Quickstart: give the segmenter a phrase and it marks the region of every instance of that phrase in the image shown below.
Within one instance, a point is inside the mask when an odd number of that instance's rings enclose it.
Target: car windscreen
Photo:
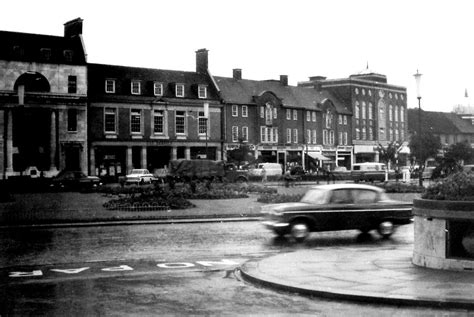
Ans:
[[[327,196],[327,190],[319,189],[311,189],[306,192],[306,194],[302,197],[301,202],[302,202],[314,204],[325,204],[327,200],[326,198]]]

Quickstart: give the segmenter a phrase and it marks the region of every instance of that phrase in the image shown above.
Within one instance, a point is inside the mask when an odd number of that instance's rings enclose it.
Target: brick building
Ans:
[[[208,57],[207,50],[197,50],[196,55],[196,72],[189,72],[95,64],[89,64],[89,137],[91,174],[113,177],[127,173],[133,168],[147,168],[151,171],[166,166],[171,159],[184,158],[188,159],[197,158],[222,159],[221,144],[221,107],[218,96],[208,72]]]
[[[0,40],[2,44],[0,55],[0,178],[21,174],[34,167],[46,176],[55,174],[59,170],[65,168],[87,172],[88,164],[87,155],[87,66],[85,50],[82,39],[82,19],[76,19],[64,24],[64,37],[14,32],[0,31]]]

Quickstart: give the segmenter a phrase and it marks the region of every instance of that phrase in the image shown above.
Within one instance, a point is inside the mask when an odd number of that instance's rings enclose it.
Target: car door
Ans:
[[[322,210],[318,214],[320,230],[342,230],[346,229],[347,225],[347,218],[351,216],[350,212],[353,208],[353,199],[351,189],[347,188],[340,189],[336,189],[331,191],[328,198],[328,205]]]

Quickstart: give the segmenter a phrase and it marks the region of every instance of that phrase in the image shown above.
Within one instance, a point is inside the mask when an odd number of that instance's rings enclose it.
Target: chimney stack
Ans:
[[[281,85],[286,86],[288,86],[288,75],[280,75],[280,81]]]
[[[237,69],[233,69],[233,79],[237,80],[241,80],[242,78],[242,69],[241,69],[235,68]]]
[[[64,37],[67,38],[71,38],[75,36],[82,35],[82,31],[83,21],[80,17],[65,23],[64,26]]]
[[[208,71],[208,50],[206,49],[200,49],[196,51],[196,72],[199,73],[207,73]]]

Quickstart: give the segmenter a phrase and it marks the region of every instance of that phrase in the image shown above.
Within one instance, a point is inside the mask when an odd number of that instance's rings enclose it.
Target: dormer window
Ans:
[[[40,51],[40,55],[42,60],[46,61],[50,61],[52,53],[50,48],[41,48]]]
[[[154,95],[157,96],[162,96],[163,94],[163,84],[158,82],[154,82]]]
[[[74,53],[72,50],[64,50],[63,52],[64,58],[66,62],[71,62],[73,61],[73,57]]]
[[[105,92],[108,93],[115,93],[115,80],[111,79],[107,79],[106,81],[105,79]]]
[[[207,98],[207,86],[203,85],[199,85],[198,88],[198,98]]]
[[[134,95],[140,95],[141,93],[141,83],[138,81],[132,81],[131,84],[131,93]]]
[[[175,87],[175,93],[176,97],[184,97],[184,84],[176,84]]]

